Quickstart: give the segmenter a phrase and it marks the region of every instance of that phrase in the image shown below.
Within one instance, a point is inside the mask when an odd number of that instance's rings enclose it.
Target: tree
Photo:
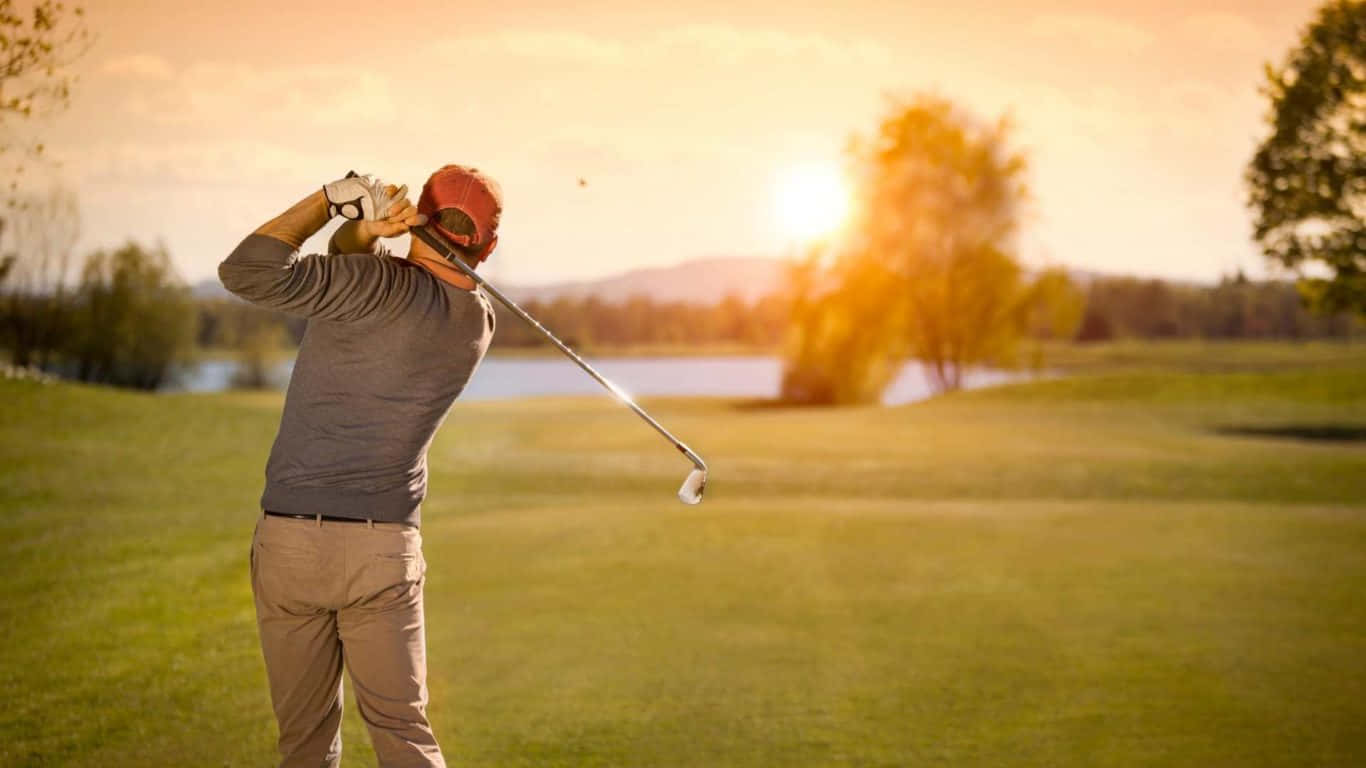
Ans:
[[[274,384],[271,375],[272,365],[276,363],[283,345],[284,330],[282,325],[269,316],[250,315],[245,317],[255,317],[257,321],[239,329],[238,336],[234,347],[238,357],[238,365],[231,382],[234,387],[254,389],[266,389]]]
[[[10,276],[13,272],[14,267],[17,262],[17,254],[11,251],[0,251],[0,287],[4,287]],[[5,243],[4,235],[7,225],[6,219],[0,218],[0,247],[3,247]]]
[[[1036,369],[1042,369],[1044,363],[1042,342],[1049,340],[1070,341],[1076,337],[1086,309],[1086,297],[1063,269],[1051,268],[1043,271],[1034,279],[1027,289],[1020,305],[1025,332],[1035,341],[1031,357],[1031,365]]]
[[[149,249],[132,241],[113,251],[97,251],[85,262],[77,294],[70,351],[78,379],[153,390],[165,381],[173,365],[188,359],[195,333],[196,312],[187,288],[175,274],[165,248]]]
[[[35,159],[43,154],[44,144],[21,135],[18,122],[65,108],[69,103],[71,88],[78,78],[70,72],[70,65],[88,49],[91,38],[85,22],[84,8],[50,0],[39,0],[21,5],[12,0],[0,0],[0,157],[5,158],[10,179],[6,192],[6,208],[19,206],[19,178],[25,167],[23,158]]]
[[[1086,296],[1062,268],[1051,268],[1040,272],[1030,285],[1022,305],[1027,333],[1034,338],[1049,340],[1072,340],[1080,326],[1086,303]]]
[[[1332,0],[1319,9],[1317,18],[1301,33],[1299,44],[1280,67],[1267,65],[1264,92],[1271,103],[1267,118],[1271,132],[1253,156],[1246,173],[1250,205],[1255,215],[1255,236],[1268,258],[1300,274],[1302,288],[1312,305],[1327,311],[1350,309],[1366,315],[1366,0]],[[1329,273],[1330,277],[1314,275],[1315,271]]]
[[[906,356],[924,360],[936,391],[959,389],[965,368],[976,363],[1007,360],[1022,324],[1020,270],[1011,250],[1020,208],[1026,198],[1023,156],[1008,149],[1009,122],[981,124],[943,98],[921,95],[904,104],[894,104],[872,138],[854,138],[848,152],[857,182],[858,203],[848,237],[831,247],[832,267],[822,274],[814,261],[794,272],[792,336],[787,351],[782,397],[797,402],[876,402]]]
[[[72,251],[79,233],[78,208],[74,194],[67,188],[52,187],[45,195],[27,197],[11,219],[14,248],[7,256],[8,266],[0,301],[0,315],[13,364],[20,366],[35,364],[41,368],[48,368],[56,351],[64,346],[70,318],[69,279],[72,266]]]
[[[887,313],[899,311],[895,278],[873,259],[846,260],[841,278],[835,278],[820,265],[825,250],[817,245],[803,262],[793,266],[789,275],[791,324],[784,348],[784,369],[781,382],[781,399],[804,404],[843,404],[876,402],[899,369],[903,348],[902,325]]]

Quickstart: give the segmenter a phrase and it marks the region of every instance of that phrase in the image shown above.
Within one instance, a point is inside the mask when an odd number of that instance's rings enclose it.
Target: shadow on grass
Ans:
[[[1316,425],[1301,424],[1297,425],[1263,426],[1229,425],[1215,427],[1213,431],[1219,434],[1231,436],[1252,437],[1330,442],[1366,442],[1366,426]]]

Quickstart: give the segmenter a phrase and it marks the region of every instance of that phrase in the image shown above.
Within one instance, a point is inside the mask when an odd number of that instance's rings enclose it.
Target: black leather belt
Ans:
[[[328,515],[319,515],[297,514],[281,513],[263,509],[264,515],[286,518],[305,520],[316,520],[320,518],[325,521],[351,523],[368,523],[367,519],[361,519]]]

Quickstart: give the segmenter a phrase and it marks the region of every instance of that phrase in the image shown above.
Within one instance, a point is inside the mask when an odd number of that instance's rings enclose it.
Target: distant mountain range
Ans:
[[[774,258],[744,257],[724,257],[693,260],[669,267],[637,269],[597,280],[554,283],[542,285],[508,285],[503,291],[517,301],[596,297],[606,302],[618,303],[635,296],[643,296],[658,302],[677,301],[712,304],[729,295],[735,295],[748,303],[781,289],[786,263]]]
[[[208,278],[191,284],[190,288],[192,296],[197,299],[228,299],[235,298],[225,289],[217,278]]]
[[[635,296],[643,296],[657,302],[678,301],[712,304],[729,295],[735,295],[748,303],[775,292],[782,286],[786,263],[774,258],[747,257],[723,257],[694,260],[670,267],[637,269],[595,280],[564,282],[539,285],[498,285],[501,290],[516,301],[547,301],[562,297],[576,299],[593,296],[610,303],[618,303]],[[191,290],[197,298],[225,298],[230,296],[217,279],[211,278],[195,283]]]

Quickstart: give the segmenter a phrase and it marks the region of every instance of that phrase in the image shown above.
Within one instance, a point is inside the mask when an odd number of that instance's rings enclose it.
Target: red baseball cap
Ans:
[[[452,242],[468,248],[482,248],[481,261],[486,259],[496,241],[502,206],[502,192],[496,181],[472,167],[448,164],[433,173],[424,185],[418,203],[418,212],[427,216],[431,226]],[[456,234],[441,226],[438,211],[450,208],[460,210],[472,220],[476,231],[473,237],[467,234]]]

